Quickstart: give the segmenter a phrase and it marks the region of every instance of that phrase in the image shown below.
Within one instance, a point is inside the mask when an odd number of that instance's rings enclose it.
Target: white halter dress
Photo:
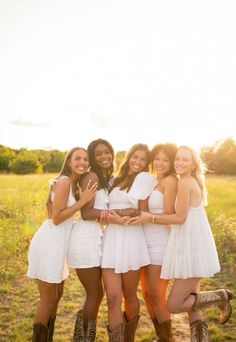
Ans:
[[[102,246],[102,238],[103,234],[100,223],[99,223],[94,220],[83,220],[81,217],[74,225],[71,234],[68,249],[68,264],[70,268],[89,268],[101,266]],[[101,189],[96,192],[95,196],[94,209],[107,210],[108,208],[108,191],[105,189]]]
[[[71,217],[56,226],[51,219],[45,220],[33,237],[29,248],[28,259],[28,268],[27,275],[28,277],[38,279],[50,283],[59,283],[68,278],[69,270],[66,259],[69,238],[73,224],[73,217]],[[71,189],[70,191],[67,203],[67,208],[76,202]],[[54,198],[54,194],[52,191],[52,202]],[[59,180],[53,180],[54,184]]]

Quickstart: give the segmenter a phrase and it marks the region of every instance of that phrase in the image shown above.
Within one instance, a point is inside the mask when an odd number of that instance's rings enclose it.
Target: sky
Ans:
[[[184,144],[198,148],[205,145],[213,145],[217,140],[231,137],[236,141],[236,45],[235,41],[236,25],[236,0],[185,0],[105,0],[0,0],[0,144],[15,148],[52,148],[66,150],[74,146],[87,147],[90,141],[99,138],[104,138],[110,141],[116,150],[126,150],[136,143],[145,143],[152,147],[155,143],[173,142],[179,145]]]

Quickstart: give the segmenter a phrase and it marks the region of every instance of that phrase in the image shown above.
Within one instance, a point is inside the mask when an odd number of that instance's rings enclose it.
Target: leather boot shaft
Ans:
[[[196,320],[190,324],[190,341],[193,342],[207,342],[209,341],[208,336],[208,327],[206,323],[200,320]]]
[[[32,342],[48,342],[48,327],[45,325],[41,323],[35,323],[33,326],[33,333]]]

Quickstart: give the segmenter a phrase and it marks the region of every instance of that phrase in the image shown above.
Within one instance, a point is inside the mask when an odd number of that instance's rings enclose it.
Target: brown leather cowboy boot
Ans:
[[[41,323],[35,323],[33,326],[33,331],[32,342],[47,342],[48,340],[48,327],[45,325]]]
[[[52,342],[53,340],[54,331],[56,316],[54,318],[50,317],[47,325],[48,329],[48,342]]]
[[[195,302],[193,305],[192,309],[193,311],[197,311],[210,306],[217,306],[220,310],[220,322],[221,324],[225,324],[229,319],[231,315],[232,311],[231,304],[230,306],[230,301],[233,297],[233,295],[231,291],[223,289],[219,289],[221,290],[211,291],[204,291],[196,293],[191,293],[196,296],[195,297]]]
[[[121,323],[121,324],[111,331],[108,325],[107,323],[107,330],[109,338],[109,342],[124,342],[124,323]]]
[[[95,321],[88,319],[84,318],[84,342],[94,342],[96,337],[96,321]]]
[[[200,320],[196,320],[190,324],[190,341],[193,342],[208,342],[208,327],[206,323]]]
[[[83,311],[81,310],[79,311],[78,312],[76,318],[74,329],[73,342],[84,342],[84,324]]]
[[[159,324],[156,318],[157,317],[153,318],[152,319],[153,323],[155,328],[156,334],[158,338],[155,342],[174,342],[173,336],[172,333],[172,321],[170,320],[165,321]]]
[[[127,320],[125,312],[123,313],[124,321],[124,342],[134,342],[135,333],[137,328],[138,322],[140,318],[140,315],[138,315],[131,320],[129,321]]]

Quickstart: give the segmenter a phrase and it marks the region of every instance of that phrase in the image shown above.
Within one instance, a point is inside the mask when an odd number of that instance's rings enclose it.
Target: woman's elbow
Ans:
[[[178,220],[177,224],[184,224],[184,223],[186,220],[186,216],[182,216],[178,217],[178,218],[177,222]]]

